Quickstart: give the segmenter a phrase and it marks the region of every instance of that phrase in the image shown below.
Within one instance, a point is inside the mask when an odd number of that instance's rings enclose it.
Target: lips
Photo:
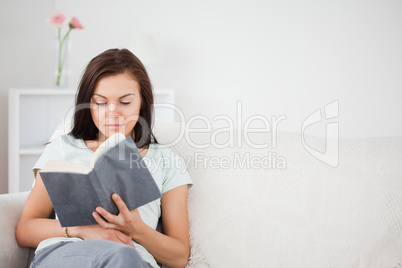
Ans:
[[[118,129],[123,125],[119,124],[109,124],[105,126],[108,128],[111,129]]]

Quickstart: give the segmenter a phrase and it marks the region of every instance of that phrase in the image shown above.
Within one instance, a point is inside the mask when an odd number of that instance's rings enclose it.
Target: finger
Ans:
[[[117,234],[117,238],[123,242],[123,243],[133,247],[134,249],[135,247],[132,241],[132,238],[128,236],[123,233],[120,232]]]
[[[124,218],[126,218],[130,217],[130,212],[125,203],[118,194],[114,193],[112,196],[112,198],[118,208],[120,213],[122,214]]]
[[[96,212],[100,215],[110,223],[116,223],[116,217],[118,217],[110,213],[101,207],[97,207],[96,210]]]
[[[101,227],[106,229],[115,228],[115,225],[111,223],[106,222],[97,212],[93,212],[92,215],[96,221]]]

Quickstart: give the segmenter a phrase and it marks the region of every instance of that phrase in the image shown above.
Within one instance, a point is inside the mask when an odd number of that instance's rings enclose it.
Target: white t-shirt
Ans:
[[[159,144],[150,144],[148,151],[143,159],[152,175],[162,194],[179,186],[187,184],[191,188],[192,181],[188,174],[183,160],[169,148]],[[53,140],[50,144],[47,145],[43,153],[33,168],[34,173],[43,167],[48,160],[61,160],[70,161],[90,166],[90,161],[94,153],[92,150],[87,147],[82,139],[76,139],[70,135],[61,135]],[[142,220],[151,228],[156,229],[161,213],[161,200],[158,199],[138,208]],[[159,267],[151,254],[143,247],[139,244],[133,241],[137,251],[144,261],[146,261],[155,267]],[[36,252],[52,244],[63,241],[81,241],[81,238],[68,238],[56,237],[42,241],[38,246]]]

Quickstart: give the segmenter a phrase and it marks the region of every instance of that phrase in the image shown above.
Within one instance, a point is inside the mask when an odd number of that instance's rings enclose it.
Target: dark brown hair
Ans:
[[[86,68],[81,80],[76,97],[76,103],[73,124],[71,135],[78,139],[89,140],[95,140],[98,136],[99,131],[92,120],[89,104],[99,80],[108,76],[126,73],[130,74],[138,83],[140,87],[141,103],[140,115],[136,124],[133,130],[134,140],[138,147],[142,147],[151,143],[157,143],[152,131],[153,115],[153,97],[152,86],[147,71],[139,59],[127,49],[108,49],[91,60]]]

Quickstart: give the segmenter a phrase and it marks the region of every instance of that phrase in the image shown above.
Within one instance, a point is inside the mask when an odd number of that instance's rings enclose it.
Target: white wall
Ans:
[[[177,103],[188,118],[200,114],[211,118],[221,114],[236,117],[237,100],[242,102],[243,122],[252,115],[259,114],[270,120],[272,115],[286,115],[287,119],[279,123],[278,130],[300,131],[303,121],[314,111],[335,100],[339,100],[339,119],[340,137],[346,138],[402,135],[402,2],[398,0],[378,0],[360,1],[356,0],[322,1],[313,0],[261,1],[206,0],[202,1],[174,0],[167,1],[109,0],[80,0],[7,1],[1,0],[0,4],[1,62],[0,98],[1,106],[0,120],[3,126],[7,126],[7,91],[9,87],[29,87],[52,86],[53,56],[53,31],[43,20],[55,10],[64,9],[80,19],[85,29],[71,33],[73,47],[71,61],[73,84],[77,85],[84,67],[91,58],[109,47],[127,47],[129,35],[147,33],[154,35],[160,54],[160,63],[148,66],[155,87],[175,88],[177,95]],[[0,129],[0,162],[3,173],[7,175],[7,128]],[[6,192],[7,183],[5,175],[0,182],[0,192]],[[319,125],[314,131],[323,133],[324,125]]]

